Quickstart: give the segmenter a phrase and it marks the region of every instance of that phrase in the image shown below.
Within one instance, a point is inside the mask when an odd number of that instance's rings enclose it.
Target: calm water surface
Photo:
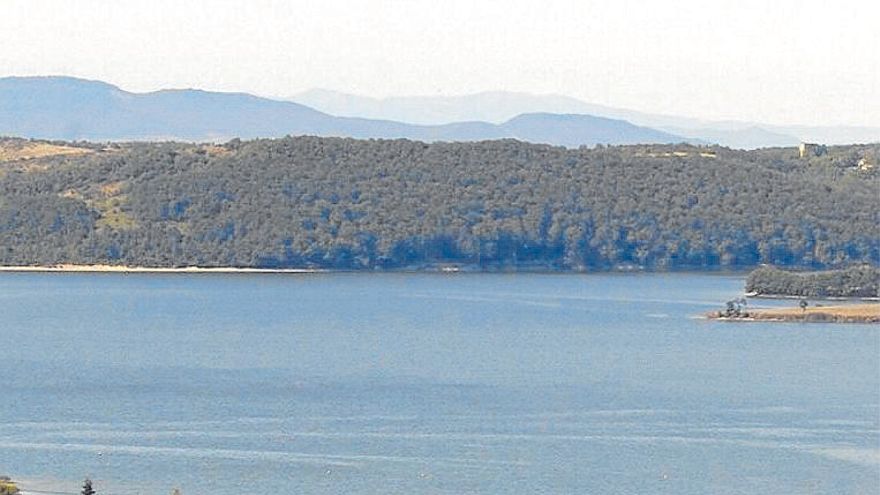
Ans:
[[[90,475],[104,494],[166,494],[177,485],[185,495],[299,494],[811,494],[876,494],[880,488],[880,328],[869,325],[722,323],[693,318],[742,293],[743,278],[717,275],[416,275],[412,274],[228,275],[4,274],[0,276],[0,398],[0,468],[34,490],[77,492],[80,479]]]

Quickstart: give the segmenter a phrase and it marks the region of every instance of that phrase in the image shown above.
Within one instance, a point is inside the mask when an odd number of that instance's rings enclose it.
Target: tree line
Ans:
[[[746,283],[746,292],[758,295],[812,297],[818,298],[827,297],[880,297],[880,269],[869,265],[862,265],[840,270],[801,273],[783,270],[773,267],[762,267],[753,271],[748,275]]]
[[[88,149],[89,153],[0,162],[0,264],[21,265],[70,263],[157,266],[222,266],[280,268],[382,269],[425,268],[449,263],[487,270],[524,269],[587,271],[634,267],[658,270],[684,268],[751,267],[764,263],[793,267],[840,268],[855,263],[880,264],[880,200],[877,170],[856,167],[866,157],[880,156],[879,145],[829,147],[823,156],[800,159],[794,147],[747,151],[685,145],[619,146],[572,149],[504,140],[473,143],[424,143],[406,140],[362,140],[335,138],[291,137],[271,140],[231,141],[221,145],[181,143],[55,143]]]

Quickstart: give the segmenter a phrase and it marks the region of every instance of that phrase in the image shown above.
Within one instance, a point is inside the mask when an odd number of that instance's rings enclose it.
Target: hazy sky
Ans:
[[[61,74],[104,80],[136,92],[182,86],[286,97],[315,86],[373,96],[428,94],[451,95],[493,90],[567,94],[590,102],[654,112],[718,119],[726,118],[779,123],[880,125],[880,1],[800,1],[776,0],[698,1],[408,0],[229,1],[143,0],[90,1],[0,0],[0,76]]]

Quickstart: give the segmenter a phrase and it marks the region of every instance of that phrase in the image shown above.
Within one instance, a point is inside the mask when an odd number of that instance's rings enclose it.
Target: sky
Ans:
[[[650,112],[719,120],[742,120],[776,124],[880,126],[880,5],[879,1],[745,0],[730,1],[450,0],[191,1],[183,0],[0,0],[0,76],[66,75],[106,81],[135,92],[187,87],[285,97],[316,87],[370,96],[453,95],[499,90],[567,95],[593,103]]]

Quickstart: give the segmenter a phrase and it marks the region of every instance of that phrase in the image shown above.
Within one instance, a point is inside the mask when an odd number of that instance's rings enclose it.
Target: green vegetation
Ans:
[[[410,141],[301,137],[272,140],[232,141],[220,146],[177,143],[134,143],[128,144],[52,143],[94,151],[0,162],[0,265],[119,264],[164,267],[186,266],[297,267],[352,269],[422,268],[450,263],[492,269],[604,270],[622,266],[640,266],[648,269],[750,267],[763,263],[810,268],[840,268],[856,263],[880,264],[879,171],[857,166],[864,157],[880,155],[880,145],[829,147],[824,155],[800,160],[796,148],[739,151],[716,147],[668,146],[624,146],[570,149],[505,140],[474,143],[424,143]]]
[[[776,296],[811,297],[815,298],[830,297],[880,297],[880,269],[867,265],[862,265],[840,270],[800,273],[782,270],[772,267],[762,267],[750,273],[746,282],[746,292],[757,295]]]
[[[0,495],[17,495],[20,491],[17,486],[9,477],[5,476],[0,476]]]

